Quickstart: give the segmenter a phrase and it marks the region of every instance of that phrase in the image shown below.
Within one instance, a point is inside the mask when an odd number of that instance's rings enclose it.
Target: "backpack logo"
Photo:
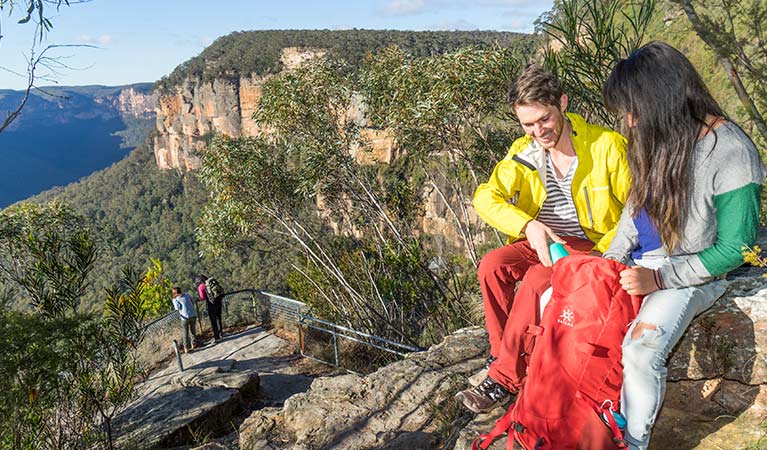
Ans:
[[[570,327],[574,327],[574,313],[570,308],[563,310],[561,314],[557,320],[558,323]]]

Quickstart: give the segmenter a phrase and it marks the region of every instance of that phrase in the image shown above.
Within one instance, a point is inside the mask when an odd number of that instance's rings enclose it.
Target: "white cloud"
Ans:
[[[83,44],[96,45],[100,45],[107,46],[113,42],[113,37],[109,35],[101,35],[96,37],[88,35],[81,35],[77,37],[77,41]]]
[[[427,6],[425,0],[390,0],[382,9],[383,14],[389,16],[411,15],[423,12]]]

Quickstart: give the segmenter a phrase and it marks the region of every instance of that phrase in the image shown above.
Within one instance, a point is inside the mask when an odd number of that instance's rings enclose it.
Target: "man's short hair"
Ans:
[[[181,294],[181,290],[180,287],[174,287],[172,288],[173,294],[179,295],[177,294]]]
[[[513,83],[510,88],[508,94],[508,99],[512,106],[515,107],[537,103],[549,106],[561,107],[561,98],[563,91],[560,83],[554,74],[536,65],[532,64],[527,66]]]

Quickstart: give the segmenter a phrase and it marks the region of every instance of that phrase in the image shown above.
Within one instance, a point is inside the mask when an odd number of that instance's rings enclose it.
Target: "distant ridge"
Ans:
[[[472,46],[487,48],[495,45],[532,50],[538,38],[530,34],[496,31],[417,31],[350,29],[346,30],[264,30],[235,32],[217,39],[198,55],[179,65],[172,73],[158,81],[156,87],[163,90],[179,84],[186,78],[209,80],[218,78],[233,79],[254,74],[262,75],[278,73],[282,68],[280,53],[283,48],[290,47],[323,48],[340,57],[353,66],[358,65],[366,55],[394,44],[415,56],[427,56],[447,52],[461,47]]]
[[[151,83],[136,83],[122,86],[51,86],[32,91],[20,115],[0,136],[0,159],[6,162],[3,177],[0,177],[0,208],[50,188],[68,184],[110,165],[126,156],[129,150],[144,140],[154,122]],[[24,95],[24,91],[0,90],[0,111],[6,112],[17,108]]]
[[[69,86],[60,86],[56,85],[46,86],[41,86],[31,91],[31,95],[43,97],[48,97],[45,92],[57,95],[70,92],[96,97],[119,94],[120,91],[129,88],[146,93],[151,93],[154,82],[139,82],[117,86],[95,85]],[[0,95],[6,95],[14,93],[24,94],[22,90],[0,89]]]

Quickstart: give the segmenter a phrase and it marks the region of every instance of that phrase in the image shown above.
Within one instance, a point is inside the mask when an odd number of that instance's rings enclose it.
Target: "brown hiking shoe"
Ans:
[[[516,394],[513,394],[489,377],[487,377],[477,386],[460,392],[455,396],[456,400],[460,401],[466,408],[475,413],[484,413],[504,404],[513,398],[516,398]]]

